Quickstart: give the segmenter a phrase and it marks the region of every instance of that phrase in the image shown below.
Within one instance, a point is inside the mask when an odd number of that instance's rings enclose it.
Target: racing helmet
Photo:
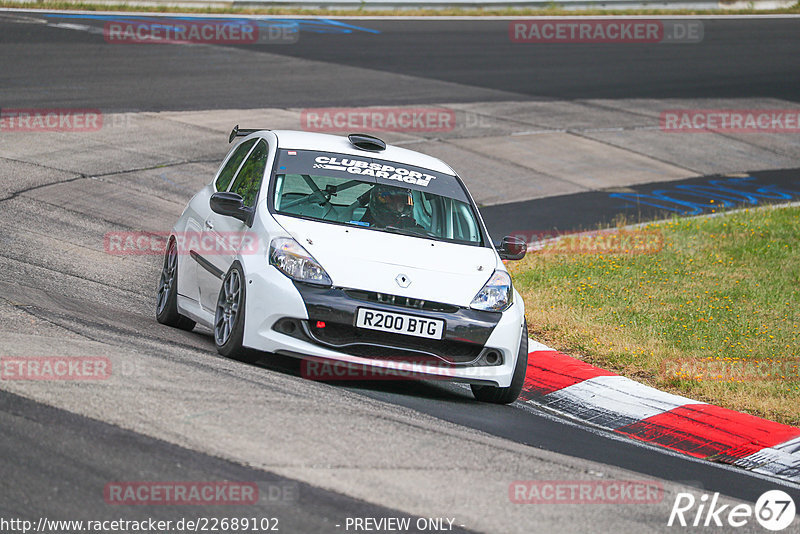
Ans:
[[[410,189],[396,187],[382,184],[377,184],[371,191],[368,206],[371,214],[376,223],[384,225],[396,225],[402,216],[411,216],[413,207],[413,198]]]

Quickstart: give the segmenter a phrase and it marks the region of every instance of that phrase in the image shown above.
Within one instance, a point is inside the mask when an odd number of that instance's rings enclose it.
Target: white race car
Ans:
[[[440,379],[469,383],[478,401],[512,403],[519,395],[526,374],[528,341],[523,302],[514,287],[502,260],[523,258],[526,244],[510,236],[493,246],[473,199],[453,169],[436,158],[387,144],[375,137],[358,133],[346,137],[295,131],[243,130],[235,127],[229,141],[243,137],[226,158],[214,179],[191,199],[170,235],[158,289],[157,321],[190,331],[197,322],[213,330],[218,352],[233,359],[252,360],[266,352],[293,356],[327,364],[368,368],[423,379]]]

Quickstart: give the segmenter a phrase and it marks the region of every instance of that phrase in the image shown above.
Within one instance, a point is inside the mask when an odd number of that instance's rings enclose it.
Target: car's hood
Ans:
[[[335,286],[365,290],[463,306],[467,306],[491,276],[498,263],[496,253],[491,248],[456,244],[353,227],[323,223],[275,214],[277,222],[320,263],[330,276]],[[405,288],[396,280],[403,274],[410,281]]]

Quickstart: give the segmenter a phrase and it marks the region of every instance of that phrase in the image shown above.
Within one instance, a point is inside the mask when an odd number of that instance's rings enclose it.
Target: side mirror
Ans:
[[[225,216],[230,216],[245,222],[249,220],[251,214],[251,210],[243,205],[243,199],[239,194],[230,192],[217,192],[212,195],[210,199],[210,208],[216,213]]]
[[[527,244],[522,238],[511,236],[506,236],[502,238],[500,245],[494,245],[501,259],[506,260],[519,260],[523,259],[527,251]]]

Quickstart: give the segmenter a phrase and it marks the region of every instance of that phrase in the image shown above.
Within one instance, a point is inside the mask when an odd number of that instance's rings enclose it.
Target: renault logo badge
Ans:
[[[399,286],[403,288],[407,288],[411,283],[410,279],[407,275],[403,274],[399,274],[395,279],[395,280]]]

